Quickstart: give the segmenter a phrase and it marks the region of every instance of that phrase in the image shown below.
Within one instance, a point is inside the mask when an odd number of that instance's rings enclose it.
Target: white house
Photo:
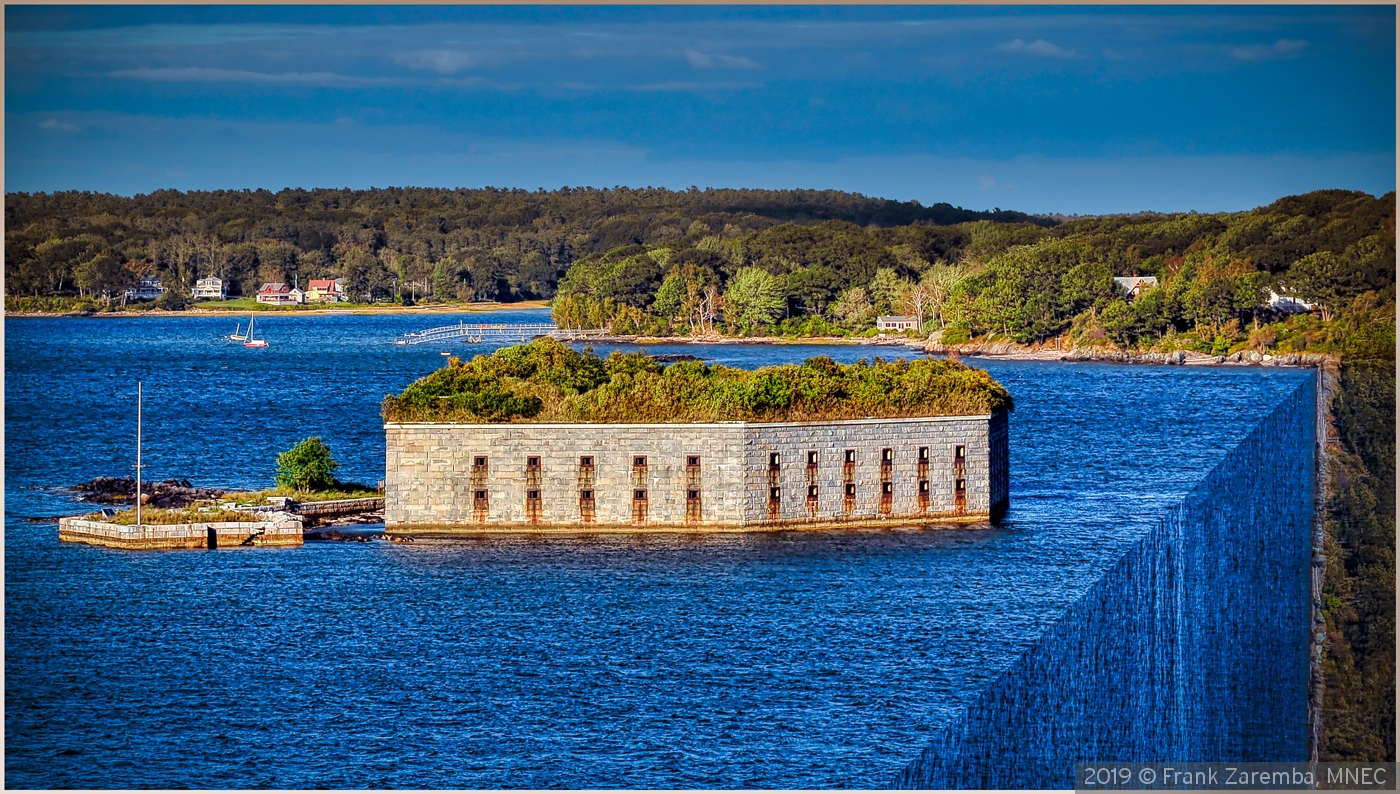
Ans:
[[[915,318],[906,316],[878,316],[876,325],[878,330],[885,331],[897,331],[914,330],[918,328],[919,323]]]
[[[203,300],[225,300],[226,292],[222,279],[212,276],[198,279],[192,293],[192,298]]]
[[[256,302],[272,305],[294,305],[304,303],[306,298],[301,290],[281,282],[275,283],[264,283],[257,293]]]
[[[126,300],[156,300],[163,296],[166,291],[157,277],[142,277],[135,286],[126,290],[125,295]]]
[[[1138,297],[1143,292],[1154,289],[1159,285],[1156,277],[1135,277],[1116,277],[1112,280],[1126,300],[1131,301]]]
[[[1308,303],[1299,298],[1292,296],[1287,288],[1280,286],[1279,289],[1283,294],[1278,293],[1271,289],[1268,296],[1267,307],[1288,314],[1293,314],[1309,312],[1316,308],[1315,304]]]

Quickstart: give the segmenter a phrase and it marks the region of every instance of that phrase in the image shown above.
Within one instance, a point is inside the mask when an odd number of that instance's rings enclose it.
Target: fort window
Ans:
[[[584,501],[593,501],[594,497],[594,491],[586,489],[580,492],[580,498]]]
[[[581,468],[592,468],[594,465],[594,461],[593,456],[581,456],[579,460],[579,464]]]
[[[816,468],[818,464],[818,452],[814,451],[809,451],[807,454],[807,464],[808,468]]]
[[[700,490],[687,490],[687,500],[692,501],[698,501],[700,498]]]
[[[918,451],[918,461],[922,463],[928,462],[929,458],[929,447],[920,447]]]
[[[955,482],[955,490],[958,494],[965,493],[966,489],[966,481],[963,479],[957,479]]]
[[[488,462],[488,458],[484,456],[476,456],[473,463],[474,467],[479,468],[485,468]]]
[[[920,494],[928,494],[929,490],[929,482],[926,480],[920,480],[918,486]]]
[[[808,500],[816,500],[818,497],[818,486],[814,485],[810,485],[807,490],[807,496]]]
[[[854,464],[856,459],[856,451],[852,449],[844,450],[844,462],[848,464]]]
[[[644,489],[634,489],[634,500],[638,501],[642,501],[647,499],[647,491]]]
[[[882,495],[892,495],[893,491],[893,484],[890,482],[883,482],[882,485]]]
[[[700,456],[687,456],[686,461],[687,467],[691,468],[695,468],[700,466]]]
[[[886,464],[891,463],[893,459],[893,450],[890,448],[883,448],[881,455],[881,461]]]
[[[540,497],[540,492],[537,490],[531,490],[527,492],[527,499],[532,500],[538,500]]]
[[[476,490],[474,493],[474,500],[479,503],[487,501],[487,490]]]
[[[769,497],[770,501],[780,501],[781,496],[781,492],[780,488],[770,488],[770,492]]]
[[[646,456],[634,456],[633,466],[638,468],[647,467],[647,460]]]
[[[778,469],[780,466],[780,454],[775,452],[776,453],[770,453],[769,458],[769,469]]]
[[[966,447],[963,445],[957,445],[955,448],[955,460],[962,461],[966,459]]]
[[[853,498],[856,494],[856,486],[852,483],[848,483],[845,487],[845,494],[847,498]]]
[[[529,456],[527,459],[527,469],[536,470],[540,469],[540,457],[536,456]]]

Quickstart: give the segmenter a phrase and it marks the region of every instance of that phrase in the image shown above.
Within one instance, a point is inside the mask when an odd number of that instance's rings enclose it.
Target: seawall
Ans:
[[[141,526],[116,524],[71,517],[61,518],[59,522],[59,539],[63,541],[135,550],[228,548],[243,546],[294,546],[303,544],[302,522],[282,512],[262,521],[193,523],[161,525],[145,524]]]
[[[893,785],[904,788],[1073,788],[1076,762],[1241,761],[1306,761],[1308,755],[1316,421],[1316,382],[1310,379],[1273,409],[1158,525],[1130,547],[1102,578],[898,775]]]

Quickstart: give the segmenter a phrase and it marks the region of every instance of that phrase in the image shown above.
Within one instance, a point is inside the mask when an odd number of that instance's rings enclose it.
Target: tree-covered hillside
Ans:
[[[836,221],[861,227],[942,224],[977,220],[1054,222],[1013,212],[975,212],[940,204],[929,207],[835,191],[568,189],[550,191],[395,188],[388,189],[179,192],[162,191],[130,198],[95,193],[7,194],[5,292],[12,296],[115,294],[143,275],[157,275],[178,292],[185,292],[199,276],[222,275],[234,295],[252,295],[261,282],[343,277],[354,300],[390,300],[396,290],[446,299],[510,300],[553,297],[558,282],[575,260],[628,245],[657,245],[715,234],[729,238],[780,225]]]
[[[1358,299],[1375,310],[1394,305],[1395,196],[1323,190],[1240,213],[1156,215],[1080,219],[1055,226],[980,220],[947,226],[862,227],[839,221],[758,229],[695,230],[675,240],[623,246],[579,260],[560,285],[554,316],[564,325],[646,334],[856,334],[870,331],[879,314],[901,314],[920,318],[926,331],[945,331],[947,343],[991,335],[1026,344],[1070,334],[1074,343],[1182,347],[1220,354],[1246,344],[1261,350],[1314,348],[1325,341],[1324,323]],[[1269,328],[1284,315],[1269,303],[1276,295],[1318,304],[1319,313]],[[1153,276],[1159,285],[1129,302],[1114,284],[1114,276]]]

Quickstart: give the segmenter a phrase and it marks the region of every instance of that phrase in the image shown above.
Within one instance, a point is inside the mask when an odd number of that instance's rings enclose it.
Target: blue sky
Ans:
[[[1347,188],[1382,194],[1395,186],[1395,6],[931,7],[342,7],[10,6],[5,7],[6,191],[97,190],[129,195],[158,189],[419,186],[553,188],[569,185],[834,188],[927,203],[1065,213],[1244,209],[1312,188]]]

